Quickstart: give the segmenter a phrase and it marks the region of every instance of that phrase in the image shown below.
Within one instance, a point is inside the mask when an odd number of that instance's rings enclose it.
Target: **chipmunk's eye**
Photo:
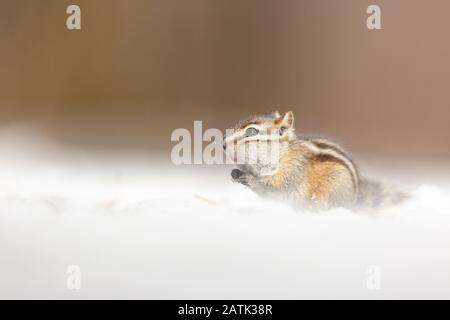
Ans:
[[[251,127],[249,128],[247,128],[245,132],[245,136],[248,137],[254,136],[258,134],[259,133],[258,129]]]
[[[284,131],[285,133],[286,127],[281,127],[279,130],[280,137],[282,134],[283,136]]]

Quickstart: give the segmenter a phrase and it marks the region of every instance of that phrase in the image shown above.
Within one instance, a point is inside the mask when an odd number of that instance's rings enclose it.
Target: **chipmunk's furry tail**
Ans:
[[[384,208],[399,204],[409,198],[408,194],[387,183],[371,180],[363,177],[360,181],[360,189],[358,199],[358,206],[360,207],[373,208],[377,209]]]

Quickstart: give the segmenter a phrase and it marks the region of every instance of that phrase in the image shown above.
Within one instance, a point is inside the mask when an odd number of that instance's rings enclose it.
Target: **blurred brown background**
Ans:
[[[444,160],[450,158],[450,127],[448,123],[450,112],[450,2],[446,0],[420,1],[416,0],[376,1],[346,0],[153,0],[91,0],[0,0],[0,127],[17,124],[31,125],[68,144],[97,148],[121,148],[168,151],[171,146],[170,133],[177,127],[192,128],[192,120],[204,120],[204,127],[225,128],[245,116],[277,109],[281,111],[295,110],[297,131],[333,136],[355,154]],[[82,9],[82,31],[66,30],[66,7],[77,3]],[[366,9],[369,4],[379,4],[382,11],[382,30],[371,31],[366,28]]]

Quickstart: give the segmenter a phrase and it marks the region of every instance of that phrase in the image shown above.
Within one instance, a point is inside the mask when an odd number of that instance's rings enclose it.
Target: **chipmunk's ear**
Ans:
[[[293,126],[294,120],[294,116],[292,111],[289,111],[285,113],[281,122],[281,126],[288,128],[291,128]]]

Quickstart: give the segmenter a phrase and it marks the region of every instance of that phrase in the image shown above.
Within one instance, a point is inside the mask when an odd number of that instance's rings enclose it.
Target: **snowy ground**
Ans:
[[[339,209],[321,213],[297,212],[281,204],[262,200],[242,186],[231,183],[227,167],[172,166],[168,155],[100,153],[81,152],[59,147],[22,130],[1,130],[0,139],[0,298],[71,298],[220,299],[381,298],[450,298],[450,167],[427,166],[405,167],[401,170],[381,170],[385,177],[389,177],[413,192],[413,198],[401,206],[375,215]],[[66,268],[75,264],[81,268],[81,290],[68,290]]]

